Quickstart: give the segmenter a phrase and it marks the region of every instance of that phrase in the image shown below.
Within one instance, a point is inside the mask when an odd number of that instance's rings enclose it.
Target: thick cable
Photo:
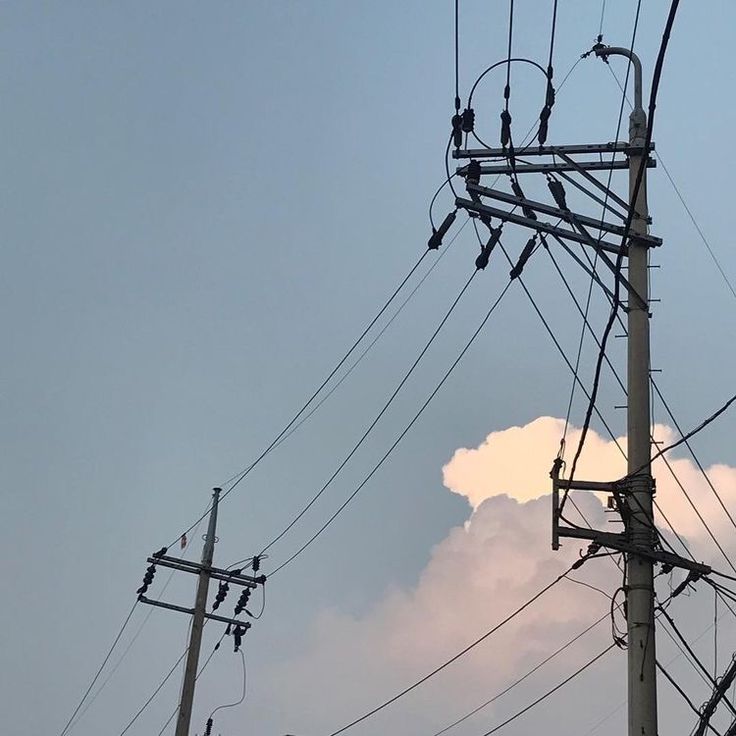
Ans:
[[[238,706],[244,702],[247,692],[247,669],[243,650],[239,648],[238,652],[241,656],[243,677],[242,680],[242,693],[240,698],[235,702],[218,706],[210,713],[209,717],[211,720],[218,711]]]
[[[558,576],[505,618],[459,652],[423,677],[371,710],[342,727],[332,732],[329,736],[337,736],[381,711],[421,685],[453,663],[484,641],[516,617],[558,583],[564,579],[565,575],[573,569],[572,566],[563,573]]]
[[[590,427],[593,410],[597,397],[603,360],[608,338],[616,318],[620,301],[620,273],[624,255],[624,251],[634,217],[635,205],[642,183],[646,165],[643,161],[637,172],[631,197],[629,210],[622,237],[620,249],[616,261],[614,295],[614,303],[601,339],[602,347],[598,355],[591,392],[591,397],[583,425],[579,442],[573,461],[569,480],[571,483]],[[672,0],[655,65],[650,95],[649,109],[644,146],[645,151],[650,150],[656,106],[656,101],[665,55],[679,4],[679,0]]]

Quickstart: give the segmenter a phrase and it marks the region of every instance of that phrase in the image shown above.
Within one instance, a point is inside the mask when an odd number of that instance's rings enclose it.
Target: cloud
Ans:
[[[301,723],[301,733],[327,733],[433,669],[514,610],[569,566],[585,545],[569,540],[557,553],[550,551],[550,469],[564,424],[562,420],[544,416],[524,426],[491,433],[477,448],[457,450],[442,470],[445,487],[467,498],[472,510],[465,525],[451,529],[445,539],[432,550],[427,564],[413,588],[388,590],[369,610],[355,617],[336,610],[323,611],[316,620],[303,651],[271,672],[271,686],[289,705],[281,725],[286,733]],[[591,588],[564,580],[495,636],[363,728],[352,733],[371,733],[400,724],[403,734],[429,734],[505,686],[609,609],[609,599]],[[658,498],[665,513],[703,559],[715,562],[714,550],[662,460],[657,463]],[[576,718],[594,720],[622,685],[623,654],[617,650],[592,680],[575,685],[581,692]],[[554,684],[610,641],[610,622],[606,621],[536,676],[532,691],[539,695],[545,684]],[[696,467],[688,459],[668,460],[700,511],[723,539],[732,539],[728,522]],[[615,443],[590,432],[577,477],[612,480],[624,474],[624,461]],[[610,560],[588,562],[574,577],[611,593],[621,582],[621,575]],[[736,508],[736,468],[718,464],[707,470],[727,505]],[[595,494],[576,494],[576,501],[594,527],[610,529],[610,516]],[[655,429],[658,437],[668,443],[674,435],[666,426]],[[568,435],[568,448],[574,448],[580,431],[572,428]],[[325,699],[329,692],[329,712],[314,707]],[[487,724],[495,718],[493,709],[478,722]]]

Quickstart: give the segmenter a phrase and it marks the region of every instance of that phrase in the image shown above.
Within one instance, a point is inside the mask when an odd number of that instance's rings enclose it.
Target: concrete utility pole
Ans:
[[[634,70],[634,108],[630,115],[629,142],[633,149],[642,152],[629,155],[629,205],[633,212],[628,249],[628,352],[627,356],[628,390],[627,418],[628,460],[631,499],[627,530],[630,543],[643,550],[654,552],[656,538],[653,526],[653,499],[654,485],[651,473],[650,349],[648,275],[648,246],[636,236],[646,234],[648,222],[646,152],[644,148],[647,124],[645,111],[642,106],[642,71],[640,59],[628,49],[609,47],[596,52],[599,56],[621,55],[630,59]],[[657,696],[654,611],[653,558],[629,553],[627,561],[628,701],[628,736],[657,736]],[[634,189],[643,166],[641,183],[637,193]]]
[[[211,569],[213,560],[219,497],[221,489],[215,488],[213,492],[213,497],[209,520],[208,529],[203,549],[191,629],[181,700],[177,722],[175,736],[189,736],[195,685],[201,645],[202,633],[204,624]]]

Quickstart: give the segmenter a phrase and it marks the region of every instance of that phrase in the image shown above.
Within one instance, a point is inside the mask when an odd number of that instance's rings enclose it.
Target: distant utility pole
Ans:
[[[231,583],[243,587],[243,592],[235,608],[236,616],[244,610],[251,590],[265,583],[266,578],[262,575],[258,577],[243,575],[240,570],[228,570],[212,567],[213,561],[220,488],[214,488],[207,533],[205,537],[201,560],[199,564],[167,556],[167,549],[163,548],[148,558],[149,565],[142,585],[138,591],[139,600],[147,604],[189,614],[193,617],[187,653],[184,679],[176,727],[175,736],[189,736],[195,687],[205,618],[228,624],[228,631],[232,629],[237,650],[243,635],[252,626],[249,622],[208,613],[206,609],[210,579],[220,580],[220,586],[212,609],[217,609],[226,596]],[[158,565],[199,575],[194,608],[188,608],[150,599],[144,595],[151,583]]]
[[[651,473],[650,357],[648,273],[649,248],[661,245],[662,240],[648,234],[647,169],[656,163],[650,156],[654,143],[646,149],[647,120],[642,104],[642,70],[640,60],[631,50],[599,44],[592,50],[604,60],[613,55],[626,56],[634,70],[634,108],[630,116],[629,142],[553,146],[531,145],[516,153],[502,129],[502,148],[461,149],[462,134],[456,138],[455,159],[472,159],[456,171],[465,178],[469,198],[456,197],[456,204],[492,230],[487,252],[497,243],[501,228],[492,229],[493,219],[526,227],[535,233],[510,276],[516,278],[533,251],[537,236],[549,248],[548,238],[555,240],[612,298],[613,294],[596,271],[579,258],[574,248],[588,247],[596,252],[599,264],[611,272],[629,297],[623,308],[627,313],[628,346],[627,365],[628,400],[627,405],[628,468],[626,477],[610,482],[561,479],[562,460],[558,457],[553,467],[553,549],[558,549],[561,537],[589,540],[591,554],[604,547],[622,552],[626,560],[626,602],[628,666],[628,736],[657,736],[657,698],[653,572],[655,564],[688,570],[688,579],[676,589],[675,596],[691,581],[709,573],[711,568],[662,549],[654,524],[653,501],[655,486]],[[607,492],[625,527],[621,534],[562,524],[565,499],[570,491]],[[561,179],[566,181],[606,208],[603,215],[624,220],[623,226],[570,211]],[[522,175],[545,173],[555,206],[525,198],[520,180]],[[629,169],[629,196],[627,202],[603,185],[591,172]],[[483,175],[509,175],[513,194],[479,184]],[[604,153],[623,153],[628,160],[603,160]],[[626,275],[615,265],[620,258],[629,261]],[[488,199],[514,208],[510,211],[488,203]],[[574,157],[587,154],[600,157],[583,160]],[[548,216],[556,222],[542,220],[540,216]],[[603,200],[590,187],[605,195]]]

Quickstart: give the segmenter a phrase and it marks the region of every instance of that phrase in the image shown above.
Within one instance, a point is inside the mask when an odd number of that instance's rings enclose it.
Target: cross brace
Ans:
[[[570,223],[578,223],[584,226],[621,236],[626,233],[625,227],[608,223],[602,220],[571,212],[567,210],[562,210],[557,207],[525,198],[521,198],[500,190],[482,186],[468,182],[467,190],[471,197],[475,194],[483,197],[487,197],[517,207],[528,208],[544,214],[551,215]],[[657,237],[646,234],[638,235],[630,231],[630,238],[635,238],[647,246],[654,247],[662,245],[662,239]]]
[[[556,477],[553,473],[552,512],[552,549],[559,549],[559,539],[562,537],[587,540],[603,547],[646,558],[656,562],[692,571],[701,575],[709,575],[712,571],[711,567],[660,549],[644,549],[631,543],[624,534],[574,527],[560,526],[560,491],[591,491],[625,495],[629,486],[628,478],[612,482],[582,481],[570,481]]]
[[[620,160],[616,161],[587,161],[572,163],[550,163],[532,164],[519,161],[513,166],[506,164],[481,164],[480,173],[487,175],[506,175],[530,173],[551,173],[568,172],[625,170],[629,168],[628,160]],[[463,176],[467,171],[467,166],[460,166],[455,169],[457,174]],[[656,161],[651,158],[647,158],[647,168],[652,168],[656,166]]]
[[[194,613],[194,609],[167,603],[160,601],[153,600],[141,595],[138,599],[143,603],[162,608],[192,615]],[[252,626],[249,622],[208,613],[204,613],[204,617],[208,619],[241,627],[247,629]]]
[[[611,142],[595,144],[578,144],[555,146],[528,146],[513,150],[516,156],[548,156],[566,154],[592,154],[619,153],[641,155],[643,150],[642,146],[633,146],[627,142]],[[507,158],[510,152],[509,148],[483,148],[479,149],[453,150],[452,155],[454,159],[489,158]],[[650,151],[654,150],[655,144],[651,142]]]
[[[266,576],[256,577],[245,575],[222,569],[213,567],[206,568],[211,578],[251,588],[256,588],[258,584],[265,584]],[[159,565],[181,571],[198,574],[205,568],[202,564],[176,558],[165,556],[159,557],[149,557],[147,561],[152,564]]]

